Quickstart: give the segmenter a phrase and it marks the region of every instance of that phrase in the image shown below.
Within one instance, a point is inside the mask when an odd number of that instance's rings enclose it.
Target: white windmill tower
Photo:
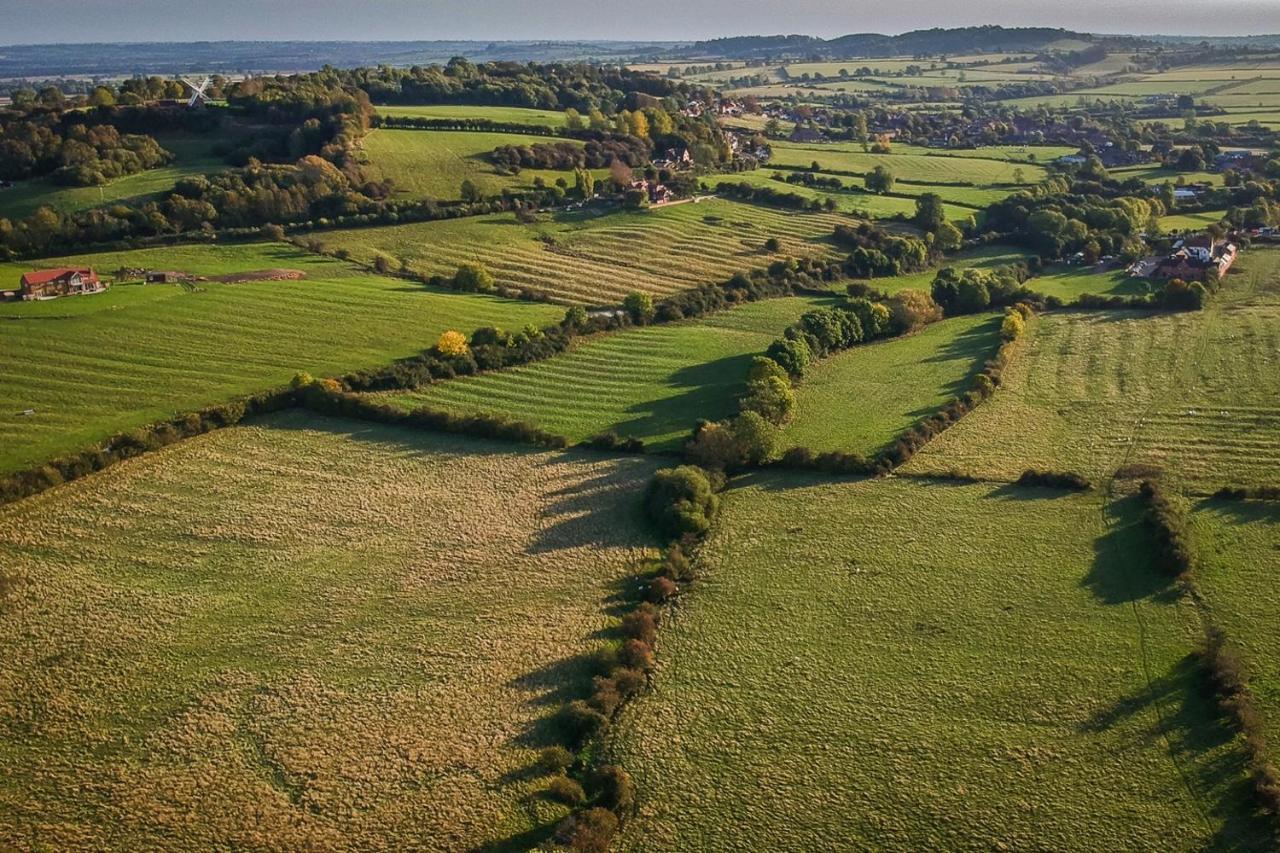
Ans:
[[[206,92],[212,81],[209,76],[205,76],[202,82],[198,84],[193,83],[185,78],[180,78],[182,82],[192,91],[187,103],[188,108],[196,108],[204,106],[208,103],[209,98]]]

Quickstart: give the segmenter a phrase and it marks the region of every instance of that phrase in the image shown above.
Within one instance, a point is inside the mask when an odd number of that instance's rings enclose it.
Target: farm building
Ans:
[[[1235,261],[1238,250],[1235,244],[1209,235],[1199,235],[1179,242],[1171,253],[1156,266],[1153,275],[1163,278],[1177,278],[1189,281],[1200,280],[1209,272],[1220,276],[1225,275]]]
[[[25,273],[20,280],[21,298],[25,300],[49,299],[63,296],[96,293],[106,289],[106,285],[99,278],[92,268],[56,268]]]

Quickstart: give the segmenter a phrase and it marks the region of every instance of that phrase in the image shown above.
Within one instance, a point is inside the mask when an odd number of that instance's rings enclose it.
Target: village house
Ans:
[[[672,200],[669,188],[662,184],[655,181],[639,180],[631,182],[628,186],[628,190],[644,192],[650,205],[662,205]]]
[[[63,296],[97,293],[106,289],[106,284],[100,280],[92,268],[56,268],[29,272],[23,275],[20,280],[21,298],[25,300],[38,300],[55,298]]]
[[[1223,239],[1218,239],[1206,234],[1193,237],[1175,243],[1173,251],[1156,265],[1153,275],[1160,278],[1177,278],[1186,281],[1202,280],[1208,275],[1225,276],[1237,257],[1238,249],[1235,244]]]
[[[653,161],[654,166],[661,169],[669,169],[676,170],[692,168],[694,164],[688,149],[680,149],[672,148],[666,150],[664,157]]]

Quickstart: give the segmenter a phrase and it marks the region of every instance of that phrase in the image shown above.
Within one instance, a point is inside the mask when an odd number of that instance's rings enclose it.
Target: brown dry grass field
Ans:
[[[568,690],[585,689],[582,656],[603,642],[597,636],[612,623],[611,600],[652,547],[637,506],[653,463],[579,452],[553,453],[292,414],[203,436],[0,510],[0,562],[25,578],[0,610],[0,721],[0,849],[461,849],[514,836],[557,818],[564,810],[535,795],[546,783],[524,772],[549,734],[549,717]]]

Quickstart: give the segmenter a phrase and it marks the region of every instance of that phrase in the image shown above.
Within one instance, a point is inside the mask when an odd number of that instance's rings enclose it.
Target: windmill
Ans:
[[[212,81],[210,77],[206,75],[202,82],[197,85],[193,83],[185,78],[180,78],[182,82],[191,90],[191,95],[187,103],[188,108],[196,108],[201,107],[208,103],[209,98],[206,92]]]

